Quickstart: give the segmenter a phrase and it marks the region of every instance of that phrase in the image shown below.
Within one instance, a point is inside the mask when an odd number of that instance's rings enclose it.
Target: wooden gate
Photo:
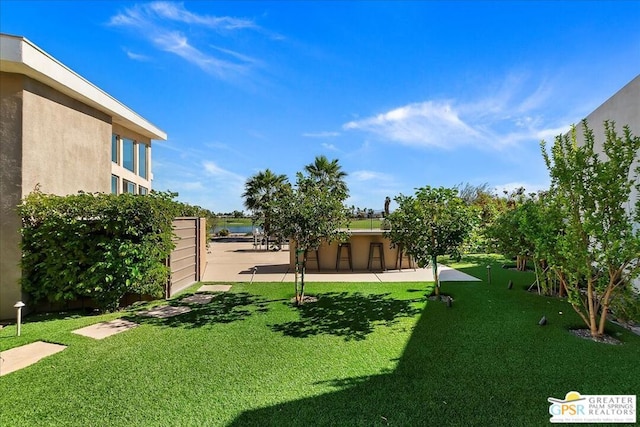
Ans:
[[[174,237],[175,247],[168,259],[168,266],[170,267],[171,273],[165,294],[165,298],[170,298],[178,292],[200,280],[203,271],[206,263],[206,227],[204,218],[186,217],[177,218],[173,221]]]

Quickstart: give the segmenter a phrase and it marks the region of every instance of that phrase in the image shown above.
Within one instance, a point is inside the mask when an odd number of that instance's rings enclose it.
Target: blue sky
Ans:
[[[0,0],[0,31],[23,36],[169,134],[168,142],[153,143],[153,189],[177,191],[180,200],[219,212],[243,209],[241,195],[246,178],[267,168],[291,178],[319,154],[338,159],[346,172],[351,195],[347,204],[382,210],[385,197],[413,193],[415,187],[486,183],[498,189],[523,186],[532,191],[548,186],[548,176],[540,154],[539,140],[549,140],[590,113],[640,72],[640,1],[494,2],[434,1],[376,2],[210,2],[22,1]]]

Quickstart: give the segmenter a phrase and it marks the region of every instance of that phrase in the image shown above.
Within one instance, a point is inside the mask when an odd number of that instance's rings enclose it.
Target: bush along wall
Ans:
[[[45,300],[52,302],[63,302],[85,297],[91,298],[105,311],[115,310],[126,293],[146,294],[158,297],[162,295],[170,273],[164,262],[173,248],[172,221],[175,217],[198,214],[198,209],[176,202],[172,193],[153,193],[147,196],[80,193],[76,195],[60,196],[44,194],[36,190],[25,198],[18,209],[22,219],[22,289],[37,302]]]

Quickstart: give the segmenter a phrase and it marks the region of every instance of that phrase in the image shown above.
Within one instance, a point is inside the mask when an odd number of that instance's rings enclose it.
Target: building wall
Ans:
[[[595,144],[601,153],[603,152],[602,147],[605,139],[603,123],[606,120],[615,122],[617,135],[622,135],[623,131],[623,126],[628,125],[633,135],[640,136],[640,74],[620,90],[594,111],[586,117],[589,126],[594,132],[595,140]],[[633,188],[628,206],[630,212],[633,203],[639,198],[638,191]],[[636,163],[634,168],[640,166],[640,152],[636,156]],[[580,125],[577,130],[578,137],[582,137],[582,128]]]
[[[7,318],[15,315],[13,304],[21,299],[21,290],[19,285],[20,273],[19,265],[21,257],[19,249],[21,223],[15,209],[22,196],[22,183],[21,179],[22,151],[21,145],[22,135],[22,95],[23,77],[15,74],[1,73],[0,78],[0,137],[0,319]]]
[[[26,79],[23,98],[23,174],[22,179],[23,195],[28,195],[38,184],[44,193],[63,195],[74,194],[81,190],[87,192],[109,192],[111,164],[110,156],[111,124],[110,117],[31,79]]]
[[[369,270],[370,243],[382,243],[384,265],[387,270],[392,270],[398,268],[415,268],[414,263],[409,263],[408,258],[403,256],[402,265],[398,264],[398,247],[392,247],[390,239],[384,237],[382,230],[351,230],[348,242],[351,246],[351,258],[354,271],[365,271]],[[310,251],[307,258],[307,270],[314,271],[318,269],[322,271],[336,271],[336,267],[340,270],[349,270],[348,251],[344,246],[342,250],[338,261],[338,242],[329,243],[323,242],[318,251],[319,264],[315,259],[316,254]],[[378,250],[374,250],[371,266],[372,272],[381,270],[381,261]],[[295,270],[296,245],[293,241],[290,250],[290,269]]]
[[[79,191],[108,193],[110,189],[111,159],[110,152],[111,128],[110,117],[25,76],[3,72],[0,77],[2,153],[0,157],[2,174],[1,198],[2,202],[0,252],[0,319],[9,318],[15,315],[13,304],[23,298],[20,285],[20,230],[21,224],[16,208],[22,198],[32,192],[38,184],[44,193],[63,195],[74,194]]]

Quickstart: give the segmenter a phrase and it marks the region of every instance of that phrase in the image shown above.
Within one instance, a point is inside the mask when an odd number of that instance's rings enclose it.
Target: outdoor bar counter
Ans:
[[[391,270],[405,268],[415,268],[414,263],[410,261],[407,255],[402,256],[401,265],[398,255],[398,247],[391,248],[391,241],[383,236],[384,230],[348,230],[349,238],[345,243],[332,242],[331,244],[323,243],[318,251],[309,250],[307,254],[307,270],[314,271],[330,271],[372,271]],[[292,242],[290,250],[290,268],[295,269],[295,256],[296,252],[295,242]],[[349,261],[349,255],[351,255],[351,267]]]

